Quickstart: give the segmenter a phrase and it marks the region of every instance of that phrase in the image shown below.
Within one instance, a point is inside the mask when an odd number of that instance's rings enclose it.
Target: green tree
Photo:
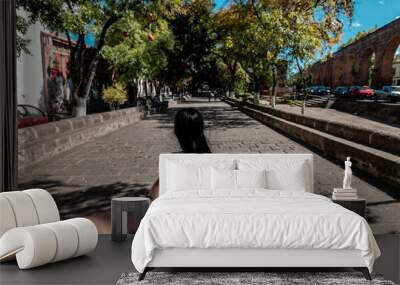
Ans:
[[[199,0],[197,1],[187,1],[178,6],[173,15],[169,18],[169,22],[175,41],[175,45],[173,50],[168,56],[168,67],[167,81],[175,92],[178,89],[189,88],[193,91],[203,85],[212,83],[212,75],[209,71],[214,69],[216,62],[214,51],[216,42],[215,35],[212,28],[212,18],[213,8],[211,0]]]
[[[76,116],[82,116],[86,115],[86,101],[89,95],[93,80],[95,76],[99,59],[99,55],[106,43],[106,35],[110,28],[130,11],[146,11],[142,1],[123,0],[125,1],[101,0],[94,1],[84,0],[79,0],[76,4],[66,0],[64,14],[63,13],[64,23],[63,27],[67,36],[71,51],[70,67],[73,80],[73,96],[75,104],[74,112]],[[89,65],[84,61],[87,50],[85,39],[88,33],[96,38],[96,45],[91,49],[92,55]],[[78,35],[76,42],[72,41],[70,34]]]
[[[118,83],[116,83],[111,86],[107,87],[104,91],[103,100],[110,105],[111,109],[119,109],[119,106],[127,101],[127,96],[126,91],[124,86]]]
[[[113,70],[113,78],[133,88],[139,79],[145,79],[153,82],[158,94],[165,83],[167,70],[168,59],[168,55],[172,50],[174,46],[174,40],[167,22],[163,18],[156,17],[154,13],[150,22],[146,19],[140,19],[132,12],[117,22],[112,28],[107,39],[107,44],[101,52],[102,57],[110,63]]]
[[[213,23],[217,39],[216,55],[222,62],[226,68],[220,69],[219,76],[225,76],[221,72],[228,73],[227,86],[231,97],[233,91],[237,91],[244,92],[246,88],[246,76],[242,76],[244,71],[240,65],[240,60],[246,56],[243,51],[244,44],[242,34],[243,31],[246,27],[246,23],[241,19],[237,4],[232,6],[217,13],[213,18]]]
[[[131,11],[146,14],[151,3],[137,0],[51,0],[47,1],[39,0],[20,0],[19,6],[30,12],[30,16],[32,20],[39,20],[46,26],[53,30],[66,34],[71,52],[70,63],[70,73],[72,77],[73,86],[72,91],[74,103],[74,116],[82,116],[86,115],[86,102],[89,95],[96,72],[100,54],[106,43],[106,37],[108,32],[113,25]],[[95,43],[94,47],[88,47],[86,41],[87,36],[95,37]],[[157,2],[160,7],[165,2]],[[76,40],[73,40],[73,36],[76,36]]]
[[[167,71],[168,63],[168,57],[173,51],[175,43],[174,37],[170,28],[167,21],[163,19],[159,19],[157,22],[153,23],[152,31],[152,35],[155,39],[147,41],[147,46],[145,50],[143,55],[143,59],[145,62],[145,68],[144,77],[153,82],[157,94],[160,94],[161,89],[167,82],[168,76],[167,78],[168,70]]]
[[[351,18],[354,10],[354,0],[339,0],[335,1],[327,0],[298,0],[294,1],[266,0],[260,1],[249,1],[256,14],[263,14],[272,10],[277,10],[281,12],[280,23],[280,27],[274,35],[284,39],[284,48],[281,53],[281,57],[293,64],[294,67],[298,69],[299,77],[303,85],[306,85],[306,76],[304,72],[305,66],[315,59],[317,52],[329,52],[332,46],[338,42],[343,30],[343,21],[345,17]],[[262,18],[258,17],[262,24]],[[304,95],[306,100],[307,94]]]
[[[25,35],[28,29],[29,25],[33,24],[38,21],[47,27],[53,30],[59,30],[63,23],[62,15],[63,1],[61,0],[53,0],[49,1],[37,0],[16,0],[16,6],[18,11],[24,10],[23,11],[27,12],[27,15],[22,16],[17,12],[17,22],[16,26],[17,32],[17,54],[19,57],[23,53],[31,54],[27,47],[28,43],[29,45],[30,39],[25,39]]]

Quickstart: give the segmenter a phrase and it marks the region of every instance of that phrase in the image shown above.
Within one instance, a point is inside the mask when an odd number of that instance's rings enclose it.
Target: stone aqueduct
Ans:
[[[374,68],[372,72],[372,87],[380,88],[384,85],[391,85],[394,72],[392,65],[396,50],[400,43],[400,18],[395,20],[366,36],[334,53],[333,57],[323,62],[318,62],[311,66],[310,71],[313,84],[323,85],[333,87],[341,86],[364,85],[368,85],[368,64],[372,55],[375,54]]]

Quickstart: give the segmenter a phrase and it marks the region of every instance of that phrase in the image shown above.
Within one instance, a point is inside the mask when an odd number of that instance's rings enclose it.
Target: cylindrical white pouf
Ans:
[[[91,221],[85,218],[75,218],[63,221],[69,223],[74,226],[77,231],[79,240],[78,247],[74,257],[85,254],[92,251],[96,248],[98,240],[98,232],[95,224]]]
[[[17,226],[22,227],[35,225],[39,223],[37,213],[34,205],[32,200],[29,195],[20,191],[13,191],[9,192],[4,192],[0,194],[9,201],[14,213]]]
[[[69,223],[63,221],[57,222],[45,224],[41,225],[50,229],[54,232],[57,242],[57,247],[56,254],[50,262],[55,262],[73,257],[76,253],[78,249],[78,243],[79,241],[78,234],[73,226]]]
[[[15,228],[8,231],[0,238],[0,255],[14,254],[16,253],[17,262],[20,269],[26,269],[39,266],[51,262],[56,254],[57,246],[56,236],[52,230],[46,227],[39,225],[27,227]]]
[[[56,204],[53,198],[50,193],[42,189],[30,189],[22,191],[22,192],[30,196],[35,206],[39,221],[39,225],[40,224],[55,222],[60,220],[59,212]]]
[[[10,203],[6,197],[3,197],[0,193],[0,237],[6,232],[11,229],[17,227],[16,222],[13,210]]]

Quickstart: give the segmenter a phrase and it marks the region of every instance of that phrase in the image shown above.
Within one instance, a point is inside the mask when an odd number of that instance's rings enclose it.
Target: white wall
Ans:
[[[18,104],[29,104],[44,109],[43,94],[43,79],[42,62],[40,38],[40,32],[45,30],[43,26],[39,23],[30,26],[25,36],[26,38],[31,40],[27,47],[31,54],[32,55],[22,54],[17,60],[17,88]],[[24,12],[19,12],[20,16],[24,14]]]

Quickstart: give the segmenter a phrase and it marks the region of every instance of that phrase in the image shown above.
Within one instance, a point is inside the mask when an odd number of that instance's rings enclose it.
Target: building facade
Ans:
[[[51,33],[38,22],[29,26],[27,33],[25,34],[25,38],[29,40],[27,47],[30,53],[22,53],[17,60],[17,96],[18,104],[25,104],[37,107],[44,111],[56,111],[54,106],[61,100],[70,100],[70,91],[68,77],[68,65],[70,53],[66,40],[59,36],[55,33]],[[18,12],[22,17],[26,14],[23,10]]]
[[[17,98],[18,104],[26,104],[45,109],[45,103],[43,90],[44,82],[42,68],[42,61],[41,40],[40,33],[46,29],[39,23],[35,23],[29,27],[25,37],[26,39],[31,40],[27,46],[28,51],[29,50],[30,54],[23,53],[17,60]],[[22,17],[25,12],[19,12]]]

